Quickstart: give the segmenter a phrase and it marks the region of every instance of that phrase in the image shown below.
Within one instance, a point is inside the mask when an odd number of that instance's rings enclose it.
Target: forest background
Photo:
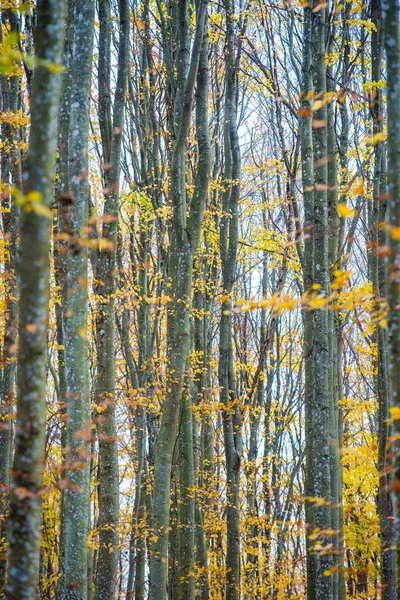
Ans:
[[[395,560],[399,545],[400,469],[397,450],[400,431],[400,287],[400,46],[398,1],[189,0],[41,0],[25,2],[2,0],[0,38],[1,209],[0,250],[0,595],[9,599],[144,600],[335,599],[396,599],[400,569]]]

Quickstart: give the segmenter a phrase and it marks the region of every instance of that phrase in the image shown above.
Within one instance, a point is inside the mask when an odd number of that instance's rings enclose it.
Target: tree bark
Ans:
[[[4,332],[0,370],[0,527],[1,550],[0,555],[0,594],[4,593],[6,576],[7,554],[6,550],[7,538],[7,520],[11,466],[10,461],[13,431],[11,417],[13,408],[15,404],[15,391],[17,328],[18,312],[18,290],[16,269],[17,255],[17,240],[19,232],[19,211],[9,192],[5,192],[4,197],[4,208],[2,212],[3,231],[4,239],[7,243],[4,261],[4,274],[6,278],[4,282],[5,314]],[[22,189],[22,181],[21,158],[19,148],[19,133],[5,121],[1,126],[2,139],[7,141],[7,147],[3,149],[0,165],[0,173],[1,181],[5,183],[9,182],[18,189]],[[18,108],[20,77],[15,74],[9,77],[4,74],[0,76],[0,99],[2,112],[16,115]],[[8,26],[10,33],[18,33],[18,21],[17,16],[12,10],[6,10],[2,13],[1,23]],[[3,30],[0,34],[1,42]]]
[[[382,5],[382,11],[385,39],[384,43],[386,55],[387,69],[387,123],[388,131],[387,148],[388,162],[387,169],[388,191],[388,214],[387,221],[389,228],[389,247],[391,252],[388,260],[387,271],[387,294],[389,306],[389,328],[388,332],[389,350],[389,377],[391,388],[391,404],[394,409],[400,407],[400,370],[398,366],[400,358],[400,244],[396,236],[392,235],[391,227],[400,227],[400,36],[398,16],[399,12],[399,5],[398,0],[383,0]],[[394,469],[392,486],[395,524],[395,541],[397,562],[396,569],[397,594],[400,588],[400,444],[398,439],[392,443],[391,449]],[[396,418],[394,422],[394,435],[398,437],[400,433],[400,420]]]
[[[60,599],[85,599],[87,595],[87,541],[89,517],[89,461],[91,445],[89,382],[89,364],[87,335],[88,315],[88,249],[81,241],[88,223],[89,199],[88,167],[89,123],[90,94],[93,46],[94,10],[94,0],[70,1],[68,7],[68,24],[71,28],[71,51],[65,55],[69,58],[67,78],[69,85],[64,86],[64,94],[70,95],[67,104],[69,114],[63,116],[68,120],[67,169],[65,191],[59,198],[63,208],[64,231],[68,236],[65,263],[66,270],[62,292],[63,312],[63,327],[65,350],[66,400],[66,440],[65,475],[67,484],[64,491],[62,528],[65,536],[65,553],[59,591]]]
[[[386,331],[378,325],[372,337],[377,349],[376,372],[374,379],[375,392],[378,400],[378,467],[379,481],[378,508],[380,528],[382,600],[393,600],[396,596],[396,574],[394,542],[393,507],[390,495],[391,478],[389,473],[387,452],[390,429],[388,422],[390,392],[389,387],[387,357],[388,352]],[[379,141],[374,147],[373,197],[370,209],[370,247],[368,252],[370,277],[377,300],[386,297],[386,278],[383,264],[378,258],[379,247],[386,243],[384,229],[378,229],[378,224],[384,222],[387,204],[385,200],[386,182],[384,147]],[[371,77],[372,81],[371,102],[371,116],[373,120],[373,136],[383,131],[382,93],[377,84],[381,79],[384,40],[380,0],[371,0],[371,20],[376,29],[371,32]]]
[[[20,280],[17,415],[15,447],[10,508],[9,551],[7,575],[6,597],[10,600],[31,600],[35,597],[38,578],[41,516],[41,501],[44,459],[47,344],[50,237],[51,224],[45,216],[29,209],[30,205],[25,203],[22,213],[19,273]],[[48,211],[53,202],[60,82],[60,74],[43,66],[37,66],[34,76],[31,99],[31,129],[25,183],[25,193],[36,192],[42,197],[40,201]],[[64,2],[60,0],[40,0],[37,7],[36,56],[58,66],[61,62],[64,21]]]
[[[199,155],[198,175],[188,219],[186,213],[185,164],[186,145],[190,124],[194,87],[198,71],[207,13],[207,0],[200,0],[197,6],[196,17],[196,27],[191,56],[189,61],[190,42],[189,37],[188,5],[186,1],[179,4],[179,13],[178,17],[179,35],[177,78],[178,85],[175,102],[174,122],[177,132],[173,147],[171,166],[170,196],[173,213],[170,252],[169,274],[171,282],[171,299],[168,309],[167,336],[167,375],[168,389],[156,444],[153,496],[154,500],[154,532],[150,565],[150,600],[163,600],[167,596],[168,538],[172,460],[178,433],[178,426],[187,356],[189,348],[190,330],[189,318],[191,298],[193,258],[198,244],[208,188],[209,170],[209,152]],[[205,135],[204,130],[197,134]]]
[[[220,389],[220,401],[223,408],[222,417],[223,423],[227,486],[226,524],[227,530],[226,561],[226,600],[238,600],[240,596],[241,573],[240,562],[240,539],[239,490],[242,449],[242,418],[237,396],[233,363],[231,297],[236,271],[236,266],[238,239],[238,204],[240,189],[240,171],[241,161],[237,124],[238,64],[241,55],[235,52],[235,32],[234,7],[230,0],[225,0],[226,26],[226,63],[225,82],[226,88],[224,122],[224,153],[225,161],[223,178],[225,187],[222,200],[223,213],[220,223],[220,252],[222,267],[222,282],[225,299],[222,303],[222,312],[220,320],[219,354],[218,377]]]
[[[104,221],[102,229],[102,238],[97,262],[95,291],[99,299],[96,318],[97,363],[96,401],[102,408],[96,422],[99,448],[99,483],[98,488],[99,510],[99,550],[96,575],[95,600],[113,600],[115,596],[118,572],[119,554],[118,550],[119,532],[119,481],[117,436],[115,414],[116,407],[115,388],[115,280],[118,221],[119,188],[121,153],[125,99],[128,72],[130,12],[128,0],[119,0],[119,47],[117,81],[112,116],[110,96],[111,82],[111,1],[101,0],[99,7],[100,26],[99,83],[99,119],[102,141],[104,166],[103,171],[105,190]]]

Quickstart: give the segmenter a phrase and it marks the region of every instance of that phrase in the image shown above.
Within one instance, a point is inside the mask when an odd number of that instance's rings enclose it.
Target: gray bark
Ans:
[[[388,133],[387,148],[388,162],[387,166],[388,198],[389,247],[391,251],[387,267],[387,295],[390,309],[388,321],[389,325],[389,377],[391,388],[391,406],[400,407],[400,371],[398,367],[400,358],[400,271],[399,267],[400,253],[400,242],[390,234],[390,227],[400,227],[400,54],[399,7],[398,0],[383,0],[382,5],[382,13],[385,37],[384,43],[387,63],[387,119]],[[392,486],[395,523],[396,569],[397,594],[400,588],[400,464],[399,441],[395,440],[391,448],[394,469]],[[400,420],[396,419],[394,423],[394,434],[398,436],[400,432]]]
[[[376,373],[374,384],[378,403],[378,459],[379,489],[377,506],[380,524],[382,600],[393,600],[396,596],[396,573],[394,544],[393,507],[390,495],[391,478],[388,468],[389,464],[387,452],[390,429],[388,424],[389,412],[389,400],[390,392],[389,387],[387,357],[387,334],[383,328],[377,327],[373,335],[373,339],[377,350]],[[373,197],[369,212],[370,247],[368,255],[369,269],[369,274],[374,290],[378,297],[386,297],[386,281],[384,266],[377,256],[379,246],[383,246],[386,242],[384,230],[378,229],[377,225],[385,220],[386,212],[386,202],[383,198],[386,191],[384,147],[380,141],[374,147]],[[371,116],[373,120],[373,135],[380,133],[383,128],[383,111],[381,90],[376,85],[381,79],[384,35],[381,20],[381,6],[379,0],[371,0],[371,19],[376,28],[371,35],[371,75],[373,88],[371,94]]]
[[[241,570],[240,565],[240,535],[239,490],[242,449],[242,422],[241,410],[238,402],[233,364],[231,297],[236,271],[238,239],[238,205],[240,189],[240,172],[241,160],[237,124],[238,69],[241,53],[235,51],[235,34],[234,7],[230,0],[225,0],[226,22],[226,63],[225,82],[226,88],[224,122],[224,147],[225,161],[223,178],[225,187],[222,200],[223,213],[220,223],[220,252],[222,267],[222,278],[223,292],[227,299],[223,301],[220,322],[218,378],[220,389],[220,403],[224,407],[222,412],[227,484],[226,524],[227,528],[226,567],[227,571],[226,584],[226,600],[238,600],[240,593]]]
[[[20,260],[18,272],[20,285],[19,322],[17,417],[9,523],[9,548],[6,595],[9,600],[31,600],[35,597],[38,578],[41,516],[41,499],[44,458],[47,343],[50,234],[51,226],[47,217],[25,208],[22,212],[20,244]],[[53,199],[60,83],[60,75],[43,66],[37,66],[34,76],[31,99],[31,126],[27,166],[24,182],[25,192],[35,191],[41,194],[44,206],[51,207]],[[64,2],[60,0],[41,0],[38,4],[38,20],[36,32],[36,56],[57,65],[61,63],[64,16]]]
[[[168,310],[167,337],[167,377],[169,385],[156,444],[153,496],[154,500],[154,521],[155,535],[153,539],[150,567],[150,600],[164,600],[167,592],[168,538],[172,460],[178,432],[179,413],[182,399],[183,383],[190,337],[189,313],[191,298],[193,257],[198,245],[202,220],[208,188],[209,168],[209,153],[201,154],[199,158],[204,164],[199,163],[197,180],[188,219],[186,213],[185,166],[185,156],[186,142],[189,131],[194,88],[199,64],[207,13],[207,1],[201,0],[198,4],[196,14],[196,27],[191,56],[189,62],[189,50],[188,3],[183,1],[179,6],[179,40],[177,74],[178,89],[176,95],[174,121],[177,132],[173,147],[171,167],[170,197],[173,213],[170,252],[171,301]],[[205,135],[203,130],[198,131],[198,135]]]
[[[84,599],[87,595],[87,541],[89,517],[89,490],[90,416],[88,346],[87,339],[88,299],[87,279],[88,275],[88,250],[81,242],[82,231],[87,227],[89,204],[88,161],[90,89],[92,66],[94,7],[93,0],[78,2],[70,0],[68,6],[68,25],[71,29],[66,42],[71,44],[68,59],[66,81],[62,92],[70,98],[64,100],[63,108],[69,113],[61,113],[61,119],[68,119],[67,168],[65,190],[58,198],[63,208],[61,217],[67,237],[68,246],[65,261],[66,270],[62,291],[63,313],[63,330],[65,350],[66,404],[66,439],[65,474],[67,482],[63,497],[62,531],[64,536],[65,552],[62,563],[62,575],[58,592],[61,599]]]
[[[117,82],[113,108],[111,117],[110,89],[111,85],[111,3],[107,0],[101,0],[99,7],[100,22],[99,93],[99,119],[102,139],[104,170],[103,168],[105,201],[104,210],[105,219],[102,229],[102,237],[109,245],[103,249],[101,241],[97,262],[95,291],[99,299],[96,321],[97,362],[96,401],[105,409],[97,418],[97,429],[99,448],[99,484],[98,488],[99,508],[99,549],[96,576],[95,600],[111,600],[115,597],[118,571],[119,554],[118,550],[119,504],[119,481],[117,436],[115,414],[116,409],[115,370],[115,308],[114,299],[116,286],[115,281],[117,234],[121,148],[128,69],[129,35],[129,4],[127,0],[119,0],[119,48]]]
[[[7,240],[7,251],[4,258],[4,273],[6,277],[4,284],[5,313],[4,336],[2,342],[2,350],[0,376],[0,530],[0,538],[2,546],[0,557],[0,594],[4,593],[6,574],[7,555],[5,546],[7,542],[7,519],[10,477],[10,461],[13,427],[10,419],[15,403],[15,391],[17,327],[18,309],[17,301],[18,295],[18,289],[16,276],[17,248],[17,239],[19,231],[19,211],[12,199],[10,194],[4,194],[2,217],[4,240]],[[7,146],[3,149],[0,165],[0,176],[3,183],[10,183],[18,189],[22,188],[21,158],[19,148],[19,131],[12,127],[7,121],[1,124],[2,139],[7,141]],[[17,113],[18,107],[20,78],[16,75],[8,76],[0,75],[0,110],[6,112]],[[17,16],[12,10],[5,10],[1,16],[1,25],[8,25],[10,33],[16,33],[18,29],[18,21]],[[3,30],[0,34],[1,42]]]

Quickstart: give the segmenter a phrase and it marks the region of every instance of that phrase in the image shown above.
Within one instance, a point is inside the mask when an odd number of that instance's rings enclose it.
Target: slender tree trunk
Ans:
[[[399,7],[398,0],[383,0],[382,5],[382,13],[385,37],[384,43],[387,63],[387,115],[388,137],[387,145],[388,157],[387,175],[388,183],[388,215],[390,256],[388,261],[387,284],[389,308],[389,378],[391,389],[391,405],[395,409],[400,408],[400,371],[399,367],[400,353],[400,272],[399,264],[400,258],[400,243],[397,236],[392,233],[391,227],[400,228],[400,54]],[[400,446],[399,441],[395,440],[391,447],[394,469],[392,486],[395,523],[395,532],[394,537],[397,559],[396,571],[397,587],[397,594],[400,589]],[[400,421],[397,417],[394,421],[394,434],[398,437],[400,433]]]
[[[264,360],[255,395],[250,424],[250,438],[248,458],[249,465],[247,476],[247,515],[250,521],[249,530],[249,538],[248,543],[251,549],[247,559],[251,565],[250,580],[251,584],[250,593],[250,597],[258,593],[259,568],[258,545],[259,545],[258,538],[259,533],[257,525],[255,521],[258,515],[257,506],[257,475],[258,467],[257,463],[259,442],[259,429],[261,418],[261,409],[264,405],[265,385],[265,360]],[[260,320],[259,344],[260,352],[266,352],[266,317],[265,310],[262,310]],[[261,288],[263,298],[267,297],[268,268],[267,267],[267,253],[263,253],[262,281]],[[266,215],[264,209],[263,214],[263,225],[266,226]]]
[[[173,211],[173,225],[170,252],[171,301],[168,310],[167,337],[167,379],[169,387],[163,409],[162,419],[156,445],[153,496],[154,531],[150,567],[150,600],[164,600],[167,590],[168,538],[172,460],[178,432],[178,426],[187,356],[189,348],[190,330],[189,318],[191,299],[193,258],[197,248],[208,189],[209,171],[209,152],[199,154],[198,176],[188,219],[186,213],[185,167],[185,149],[190,123],[194,87],[199,65],[207,12],[207,0],[202,0],[197,4],[195,36],[189,65],[189,7],[186,1],[179,4],[178,88],[174,115],[177,134],[173,149],[171,172],[170,194]],[[205,136],[204,123],[202,127],[201,135]]]
[[[311,60],[312,16],[311,7],[304,8],[302,102],[300,126],[301,146],[301,156],[304,208],[304,250],[303,283],[305,292],[310,291],[314,280],[314,235],[313,226],[314,204],[314,161],[312,137],[312,121],[308,93],[312,91],[311,68]],[[303,315],[304,338],[305,392],[305,428],[306,450],[305,512],[306,520],[307,582],[307,600],[313,600],[316,596],[316,562],[313,550],[314,543],[310,538],[315,526],[314,508],[312,502],[307,499],[313,497],[313,480],[312,465],[315,439],[313,431],[314,388],[313,333],[313,316],[311,312],[304,310]]]
[[[183,392],[182,400],[180,434],[180,460],[179,467],[180,495],[180,519],[179,523],[180,529],[179,542],[180,540],[179,591],[181,600],[194,600],[195,590],[194,568],[195,564],[195,498],[193,489],[195,481],[194,464],[194,457],[192,399],[191,392],[187,389]],[[208,106],[209,77],[208,72],[208,37],[205,30],[203,37],[203,42],[199,62],[197,77],[196,104],[196,128],[200,157],[198,168],[203,170],[208,177],[209,161]],[[203,193],[207,195],[207,184]]]
[[[313,310],[313,332],[312,337],[314,369],[314,398],[309,417],[312,424],[312,435],[315,440],[311,460],[308,464],[312,485],[312,496],[320,498],[322,502],[314,507],[314,527],[320,532],[331,530],[332,497],[331,493],[330,444],[331,435],[330,428],[330,384],[328,318],[327,310]],[[327,108],[325,103],[314,114],[313,127],[314,165],[314,207],[312,223],[314,230],[314,271],[313,276],[314,282],[320,286],[320,293],[327,295],[329,287],[328,256],[328,198],[327,137]],[[315,97],[324,99],[327,91],[325,54],[326,42],[326,8],[312,12],[312,62]],[[327,577],[325,573],[332,565],[332,557],[328,554],[320,553],[316,543],[315,570],[315,597],[331,598],[333,593],[331,577]],[[331,542],[331,538],[319,533],[317,540],[321,546]]]
[[[89,199],[88,164],[90,85],[92,68],[94,5],[93,0],[78,2],[70,0],[68,7],[68,23],[72,28],[70,61],[67,66],[70,85],[64,87],[64,94],[70,94],[68,136],[68,179],[66,192],[59,197],[64,209],[65,232],[68,236],[68,252],[65,260],[66,270],[62,293],[66,375],[66,445],[65,472],[68,482],[63,499],[64,517],[62,527],[65,533],[65,555],[59,593],[61,599],[85,599],[87,594],[87,541],[89,517],[89,496],[90,416],[88,344],[87,339],[88,299],[88,256],[87,249],[81,240],[88,222]]]
[[[5,235],[9,236],[8,249],[7,247],[8,256],[5,261],[4,270],[7,275],[8,280],[6,284],[6,314],[3,353],[3,370],[1,382],[0,407],[0,483],[2,490],[0,494],[0,539],[2,545],[0,559],[0,594],[3,594],[5,585],[7,557],[6,551],[8,519],[7,519],[10,478],[10,466],[12,434],[12,428],[10,419],[15,402],[15,379],[16,369],[15,352],[17,340],[17,326],[18,308],[17,304],[18,290],[15,267],[17,252],[18,218],[18,210],[13,201],[8,196],[9,212],[3,213],[3,230]]]
[[[396,573],[394,544],[393,507],[390,496],[390,475],[388,467],[387,449],[390,430],[388,423],[389,413],[389,386],[387,360],[387,338],[386,331],[378,326],[374,333],[373,337],[377,350],[377,358],[375,382],[375,391],[378,401],[378,463],[379,483],[378,506],[380,528],[382,600],[393,600],[396,596]],[[386,190],[385,179],[385,165],[383,144],[379,142],[374,147],[374,162],[373,197],[370,209],[370,238],[369,261],[370,278],[378,300],[386,296],[386,279],[383,265],[377,255],[380,246],[386,243],[384,230],[376,228],[378,224],[385,220],[386,204],[384,196]],[[371,19],[376,29],[371,32],[371,71],[372,83],[371,114],[373,121],[373,135],[379,134],[383,129],[382,94],[377,84],[381,78],[381,69],[383,54],[383,30],[381,20],[381,8],[379,0],[371,0]]]
[[[146,564],[146,541],[144,536],[139,534],[136,545],[136,560],[135,581],[134,585],[135,593],[135,600],[144,600],[146,596],[146,572],[145,568]],[[139,525],[143,524],[143,520],[145,519],[146,505],[146,478],[142,476],[142,483],[140,493],[140,501],[137,520],[138,520]]]
[[[111,77],[111,4],[109,0],[102,0],[99,5],[100,25],[99,89],[99,118],[103,147],[105,195],[104,220],[96,273],[96,293],[100,299],[96,319],[97,365],[96,400],[102,407],[102,412],[97,418],[97,428],[99,448],[99,551],[96,575],[95,600],[114,600],[116,591],[119,557],[118,547],[119,533],[119,487],[118,454],[115,409],[115,281],[118,209],[121,147],[125,98],[127,82],[129,42],[129,0],[118,0],[120,23],[118,69],[112,120],[110,99]]]
[[[7,578],[6,597],[10,600],[31,600],[36,597],[36,588],[38,580],[41,514],[41,501],[44,459],[47,345],[49,268],[51,222],[25,203],[22,213],[19,272],[20,284],[19,321],[17,418],[10,512],[9,556]],[[38,66],[35,71],[31,99],[31,120],[30,139],[25,183],[26,201],[29,201],[29,192],[40,194],[41,202],[48,211],[53,201],[60,82],[60,75],[44,66]],[[64,19],[64,2],[60,0],[40,0],[37,7],[36,56],[59,66],[61,62]]]
[[[210,475],[212,471],[212,453],[213,447],[211,418],[207,415],[202,417],[201,421],[194,419],[194,463],[195,485],[198,490],[195,500],[195,509],[196,531],[195,538],[196,548],[197,593],[200,600],[208,600],[210,592],[209,587],[208,545],[204,522],[204,510],[207,505],[207,496],[210,484]],[[208,379],[209,365],[209,357],[206,350],[206,343],[208,336],[208,324],[206,315],[210,309],[210,298],[206,296],[206,291],[201,287],[205,282],[200,279],[207,276],[205,266],[201,261],[200,257],[196,257],[199,265],[197,275],[201,282],[198,289],[194,292],[193,309],[194,352],[199,361],[199,370],[193,380],[192,391],[193,405],[208,401],[210,383]]]
[[[4,593],[6,574],[7,555],[6,551],[7,537],[7,518],[10,480],[10,463],[12,432],[12,422],[10,418],[15,404],[15,377],[17,364],[15,359],[17,338],[18,299],[18,289],[16,273],[18,225],[19,218],[18,209],[10,194],[5,193],[3,201],[4,207],[2,211],[3,231],[4,238],[7,242],[6,252],[4,260],[4,284],[5,314],[4,333],[0,371],[0,488],[0,541],[1,545],[0,558],[0,594]],[[19,136],[18,131],[5,121],[1,126],[2,139],[7,141],[9,146],[8,150],[3,150],[0,165],[0,173],[1,181],[6,184],[10,183],[18,189],[22,189],[21,155],[18,148]],[[0,75],[0,92],[1,112],[6,113],[16,114],[18,110],[19,89],[20,79],[17,75],[8,76]],[[8,24],[10,33],[16,33],[18,29],[18,21],[16,13],[10,10],[6,10],[2,13],[1,24]],[[2,42],[2,30],[0,36]]]
[[[66,285],[68,246],[67,238],[71,229],[70,214],[71,193],[70,192],[68,150],[70,107],[72,99],[71,90],[72,83],[71,60],[73,40],[73,12],[67,4],[66,25],[63,62],[66,68],[62,78],[60,106],[59,114],[58,149],[59,154],[56,166],[56,175],[57,220],[54,250],[54,260],[55,280],[62,299],[61,303],[56,303],[55,309],[56,317],[57,339],[58,376],[60,397],[61,433],[61,442],[62,454],[64,461],[66,456],[67,412],[67,391],[64,317],[66,294]],[[59,559],[61,576],[57,591],[57,597],[61,596],[64,582],[65,562],[65,523],[65,502],[66,490],[62,488],[60,507],[60,534]]]
[[[343,483],[341,463],[339,425],[339,374],[341,367],[339,363],[338,346],[338,339],[340,323],[338,313],[332,310],[328,312],[329,358],[330,371],[329,380],[330,412],[330,448],[331,458],[330,462],[332,507],[331,512],[334,550],[333,563],[338,568],[338,572],[332,574],[333,588],[333,597],[339,600],[345,600],[344,559],[344,531],[342,526],[341,513],[343,508],[342,499],[342,491]],[[337,208],[338,204],[338,163],[337,159],[338,147],[333,102],[327,102],[327,174],[328,190],[327,194],[328,208],[328,266],[331,271],[329,275],[330,281],[334,281],[333,273],[340,265],[340,226]],[[333,69],[328,66],[326,79],[328,96],[333,95],[336,84]],[[336,30],[332,24],[329,33],[330,45],[335,38]]]
[[[180,488],[179,511],[179,553],[180,559],[178,567],[179,579],[179,600],[194,600],[195,594],[194,561],[195,539],[195,512],[194,479],[193,434],[192,401],[188,388],[183,392],[180,425],[179,448],[179,480]]]
[[[220,224],[220,251],[222,266],[222,282],[225,299],[222,304],[222,312],[220,320],[219,355],[218,375],[220,390],[220,401],[223,408],[223,423],[227,486],[226,524],[227,530],[226,559],[226,600],[238,600],[240,596],[240,581],[241,577],[240,558],[240,519],[239,490],[242,449],[242,434],[241,411],[238,401],[233,363],[231,297],[235,277],[238,239],[238,204],[240,189],[240,151],[237,126],[237,112],[238,58],[235,51],[234,8],[230,0],[225,0],[226,22],[226,64],[225,83],[226,87],[224,125],[224,151],[225,155],[224,182],[225,188],[222,205],[223,213]]]
[[[146,482],[144,478],[146,455],[146,419],[145,410],[142,406],[138,406],[135,412],[136,436],[136,446],[137,468],[135,480],[135,495],[131,526],[131,533],[129,551],[129,567],[126,594],[127,600],[134,596],[139,600],[143,600],[145,593],[145,577],[144,573],[145,559],[145,537],[139,533],[138,526],[145,517],[146,495]],[[147,381],[146,363],[148,354],[148,333],[149,305],[147,301],[148,291],[147,283],[148,278],[146,265],[148,259],[147,236],[147,228],[142,214],[140,219],[141,236],[140,263],[138,281],[140,303],[138,321],[139,353],[137,369],[133,356],[129,336],[129,315],[126,307],[123,311],[121,322],[120,334],[133,390],[145,389]]]

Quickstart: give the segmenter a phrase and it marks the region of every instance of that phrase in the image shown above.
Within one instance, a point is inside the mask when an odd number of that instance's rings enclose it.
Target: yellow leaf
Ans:
[[[280,312],[284,310],[294,310],[295,306],[295,302],[294,299],[288,299],[282,301],[277,308],[279,309],[279,313]]]
[[[400,227],[397,227],[393,226],[395,227],[390,227],[389,231],[390,237],[397,241],[400,241]]]
[[[314,309],[323,308],[327,305],[328,301],[328,299],[324,297],[318,297],[316,298],[311,300],[309,304],[309,308]]]
[[[40,191],[32,190],[26,195],[25,200],[29,202],[41,202],[43,198],[43,196]]]
[[[362,195],[364,192],[364,183],[361,179],[353,188],[352,192],[353,190],[354,195]]]
[[[326,101],[322,100],[316,100],[311,108],[312,111],[317,111],[321,108],[326,104]]]
[[[313,541],[317,539],[318,539],[321,530],[319,529],[321,528],[315,528],[311,534],[308,537],[309,540]],[[312,499],[313,498],[309,499],[312,500]],[[318,498],[315,499],[318,500]]]
[[[398,406],[394,406],[389,409],[391,416],[393,420],[399,420],[400,418],[400,407]]]
[[[382,131],[370,137],[365,138],[365,141],[366,145],[375,145],[380,142],[386,140],[386,132]]]
[[[26,209],[28,210],[28,207],[40,216],[46,217],[46,218],[50,219],[54,218],[51,210],[48,206],[43,203],[35,201],[26,205]]]
[[[83,338],[82,339],[86,340],[87,338],[87,330],[83,328],[80,328],[78,331],[79,335]]]
[[[353,209],[349,208],[346,203],[339,203],[337,207],[337,211],[340,217],[344,218],[356,216],[357,212]]]
[[[62,73],[64,70],[63,66],[54,63],[50,63],[46,65],[49,72],[57,74]]]
[[[4,45],[6,48],[10,48],[18,44],[18,39],[19,37],[17,31],[13,31],[11,32],[5,36],[4,41]]]
[[[11,189],[15,202],[15,204],[18,206],[23,206],[25,202],[25,197],[22,193],[21,191],[16,188],[12,188],[12,191]]]

